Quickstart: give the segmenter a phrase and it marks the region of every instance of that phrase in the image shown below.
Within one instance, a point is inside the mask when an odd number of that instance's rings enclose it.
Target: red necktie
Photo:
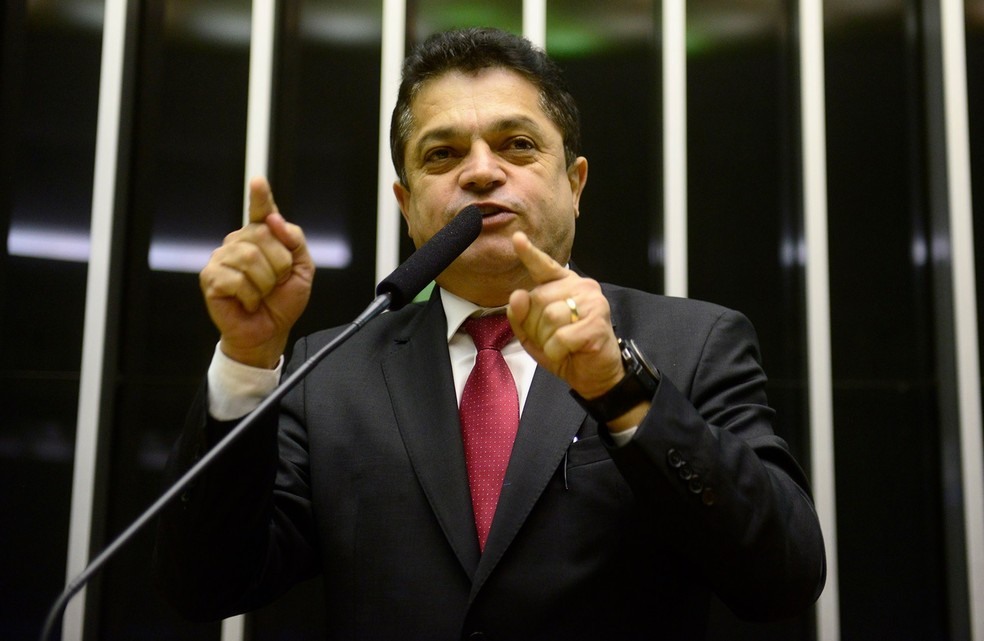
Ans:
[[[478,350],[474,367],[467,380],[461,397],[460,412],[462,434],[475,520],[480,547],[484,549],[495,511],[519,422],[518,396],[514,380],[500,350],[513,336],[507,317],[503,314],[467,319],[462,327],[472,338]]]

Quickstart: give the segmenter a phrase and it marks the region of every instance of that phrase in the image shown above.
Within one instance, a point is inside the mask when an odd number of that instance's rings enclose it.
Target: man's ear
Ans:
[[[582,156],[576,159],[568,169],[568,176],[572,192],[573,202],[573,206],[576,218],[579,214],[579,201],[585,187],[587,181],[588,171],[588,163],[586,158]]]
[[[393,184],[393,191],[401,211],[401,213],[409,229],[410,221],[408,213],[410,194],[409,189],[399,181],[395,181]]]

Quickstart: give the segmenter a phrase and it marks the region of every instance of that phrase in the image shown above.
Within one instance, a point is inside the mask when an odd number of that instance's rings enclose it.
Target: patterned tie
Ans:
[[[479,544],[483,550],[492,522],[519,422],[518,395],[513,377],[500,351],[513,335],[505,315],[494,315],[467,319],[462,327],[472,338],[478,350],[474,367],[467,380],[461,397],[460,414],[465,455]]]

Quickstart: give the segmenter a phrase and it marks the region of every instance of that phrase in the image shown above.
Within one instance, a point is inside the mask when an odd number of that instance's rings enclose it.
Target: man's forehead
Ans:
[[[452,90],[462,93],[491,93],[517,102],[526,97],[534,97],[539,102],[540,88],[523,74],[506,67],[485,67],[474,70],[464,70],[452,69],[432,77],[422,82],[412,96],[410,102],[410,108],[417,111],[424,102],[439,100]]]
[[[542,129],[552,123],[542,104],[539,88],[519,73],[505,68],[488,68],[472,72],[450,71],[427,80],[413,98],[410,105],[415,131],[411,138],[429,137],[452,134],[454,129],[467,126],[464,121],[476,114],[483,118],[483,127],[491,131],[502,131],[518,128],[531,128]]]

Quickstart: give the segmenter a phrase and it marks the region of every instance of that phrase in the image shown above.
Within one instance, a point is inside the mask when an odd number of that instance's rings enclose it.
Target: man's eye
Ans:
[[[535,146],[531,140],[524,138],[515,138],[510,141],[509,147],[513,149],[522,151],[531,150],[535,148]]]
[[[451,153],[449,149],[445,148],[440,148],[431,151],[425,154],[424,161],[427,162],[437,162],[445,160],[451,157]]]

